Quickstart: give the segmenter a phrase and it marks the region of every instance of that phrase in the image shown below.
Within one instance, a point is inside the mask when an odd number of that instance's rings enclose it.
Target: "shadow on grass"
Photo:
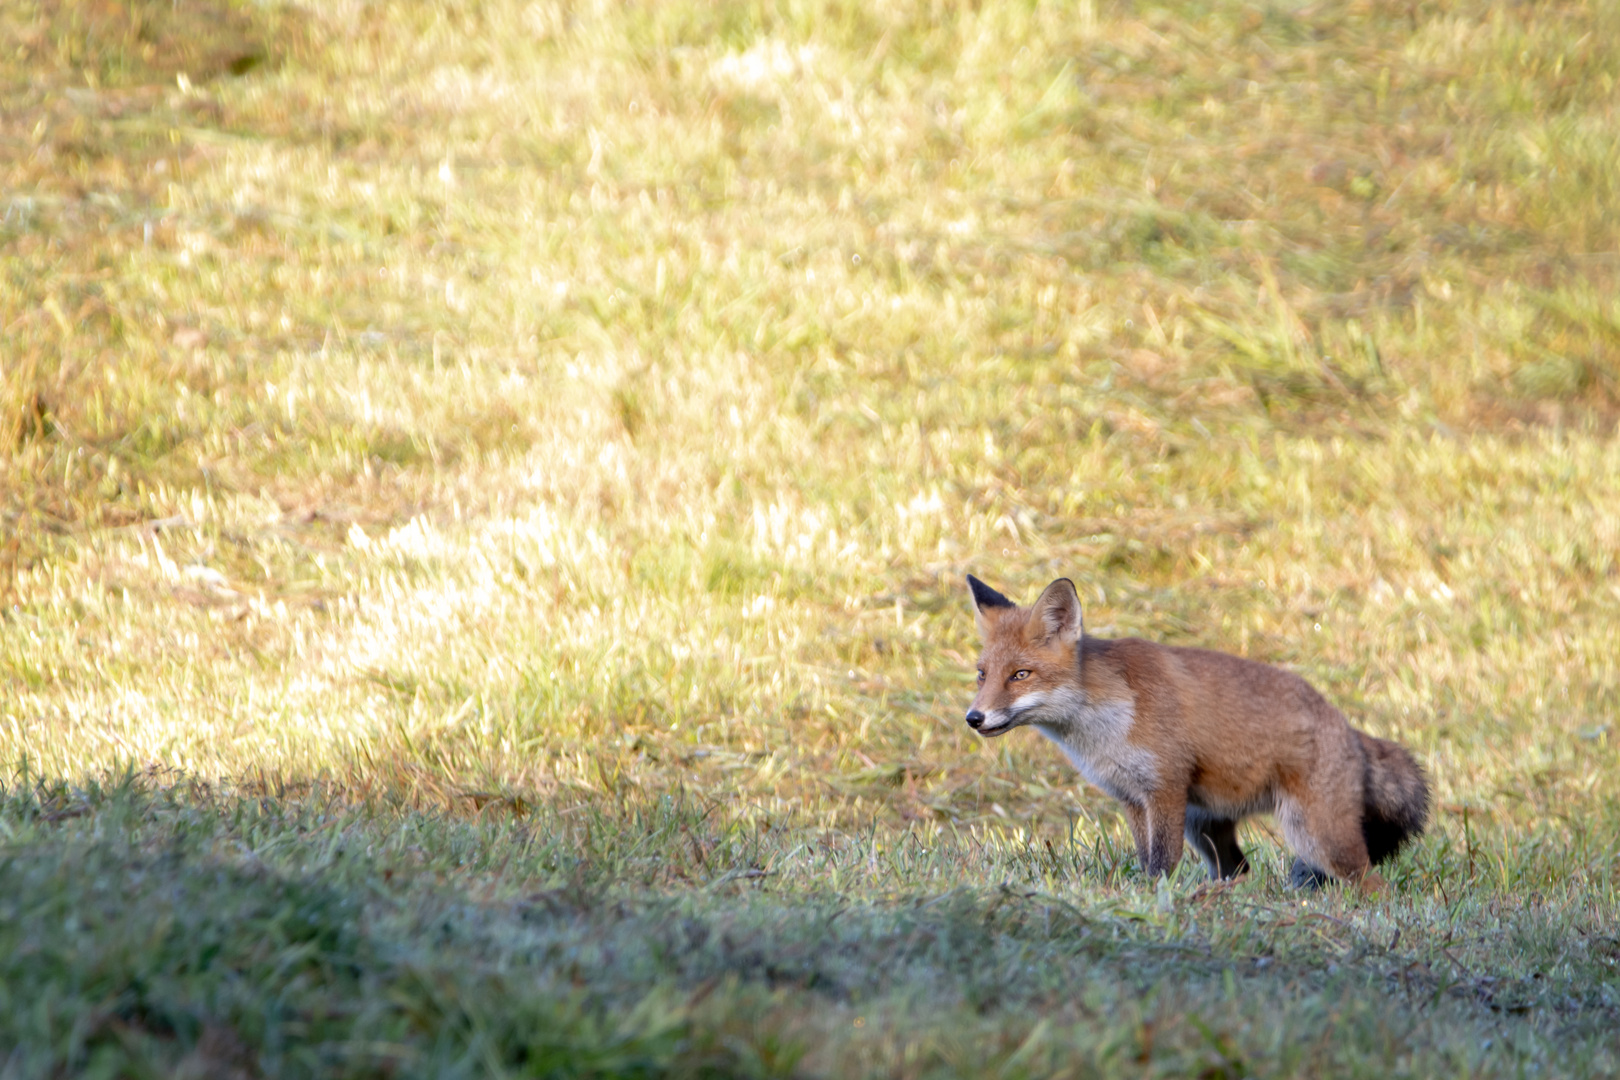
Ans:
[[[1065,1070],[1106,1075],[1316,1075],[1377,1069],[1387,1075],[1508,1075],[1533,1064],[1570,1076],[1611,1069],[1613,910],[1595,918],[1592,896],[1524,900],[1453,887],[1450,907],[1410,890],[1369,906],[1334,892],[1304,901],[1262,881],[1227,890],[1195,887],[1192,874],[1156,891],[1130,877],[1114,885],[1077,860],[1067,881],[1043,877],[1028,851],[937,833],[926,846],[913,835],[828,836],[805,824],[760,822],[678,795],[496,808],[470,818],[347,802],[320,783],[276,794],[130,776],[77,787],[16,774],[0,805],[1,1033],[22,1076],[72,1072],[256,1075],[1048,1075]],[[871,886],[861,872],[880,863],[954,872],[947,888]]]

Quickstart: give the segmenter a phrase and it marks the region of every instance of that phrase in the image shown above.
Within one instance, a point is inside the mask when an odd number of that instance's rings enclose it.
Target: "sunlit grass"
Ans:
[[[757,864],[772,876],[726,880],[794,905],[1017,887],[1097,914],[1115,903],[1159,919],[1161,899],[1132,874],[1114,808],[1035,739],[979,743],[960,722],[976,646],[961,576],[970,569],[1022,599],[1059,574],[1077,581],[1091,632],[1218,647],[1301,670],[1366,729],[1410,744],[1434,775],[1436,821],[1381,908],[1319,901],[1360,928],[1345,954],[1360,958],[1399,927],[1431,966],[1450,948],[1474,1003],[1403,1036],[1416,1075],[1498,1021],[1477,992],[1492,969],[1534,982],[1512,943],[1485,941],[1491,918],[1542,919],[1562,1004],[1502,1014],[1538,1039],[1612,1015],[1617,813],[1620,318],[1616,12],[1602,3],[1287,6],[1050,4],[785,5],[465,3],[280,6],[38,0],[1,10],[0,171],[0,757],[69,786],[156,766],[256,799],[319,782],[382,836],[409,812],[499,849],[493,818],[591,811],[634,848],[638,808],[676,797],[720,835],[774,823],[749,854],[644,875],[616,864],[592,872],[630,896],[681,896]],[[974,1004],[993,1051],[908,1047],[896,1010],[885,1075],[1015,1059],[1038,1017]],[[831,1076],[854,1060],[809,991],[759,1027],[816,1046],[803,1067]],[[1281,847],[1256,823],[1256,903],[1296,905],[1277,882]],[[1096,1036],[1137,1039],[1118,1061],[1154,1060],[1151,1027],[1211,987]],[[1246,957],[1237,908],[1215,907],[1207,948]],[[1209,1050],[1243,1023],[1284,1032],[1278,1017],[1208,1013]],[[675,996],[727,977],[672,964]],[[1280,1074],[1368,1059],[1348,1058],[1274,1057]],[[543,887],[534,868],[503,877],[493,896]],[[70,841],[49,831],[13,839],[33,852]],[[607,859],[599,839],[579,839],[579,866]],[[1047,1032],[1014,1065],[1042,1072]],[[251,852],[282,834],[225,832]],[[1514,1058],[1485,1055],[1465,1067],[1507,1073]],[[1565,1066],[1604,1070],[1582,1041]]]

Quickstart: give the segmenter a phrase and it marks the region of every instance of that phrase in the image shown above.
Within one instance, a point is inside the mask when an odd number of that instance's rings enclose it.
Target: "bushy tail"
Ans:
[[[1407,839],[1423,831],[1429,813],[1429,786],[1423,769],[1405,748],[1393,742],[1359,732],[1365,759],[1365,805],[1363,833],[1371,862],[1376,865],[1391,857]]]

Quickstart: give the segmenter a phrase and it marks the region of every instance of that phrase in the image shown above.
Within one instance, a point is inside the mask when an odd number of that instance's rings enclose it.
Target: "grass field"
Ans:
[[[1604,1076],[1620,1068],[1620,517],[1620,7],[1589,2],[1015,3],[9,0],[0,11],[0,1076]],[[1122,817],[1032,733],[983,744],[962,725],[976,643],[962,574],[971,570],[1024,601],[1060,574],[1079,585],[1091,632],[1221,648],[1303,672],[1365,729],[1411,745],[1434,777],[1435,819],[1374,900],[1286,888],[1286,851],[1265,819],[1244,826],[1257,870],[1232,889],[1139,876]]]

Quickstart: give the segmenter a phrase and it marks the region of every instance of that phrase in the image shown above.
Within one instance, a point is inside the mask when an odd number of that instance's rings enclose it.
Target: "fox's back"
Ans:
[[[1286,767],[1291,756],[1305,760],[1325,733],[1334,741],[1347,740],[1349,732],[1342,715],[1299,675],[1265,663],[1212,650],[1161,644],[1135,638],[1109,640],[1085,637],[1081,646],[1081,679],[1103,693],[1127,690],[1134,709],[1138,737],[1174,757],[1190,758],[1189,764],[1249,772],[1264,762]]]

